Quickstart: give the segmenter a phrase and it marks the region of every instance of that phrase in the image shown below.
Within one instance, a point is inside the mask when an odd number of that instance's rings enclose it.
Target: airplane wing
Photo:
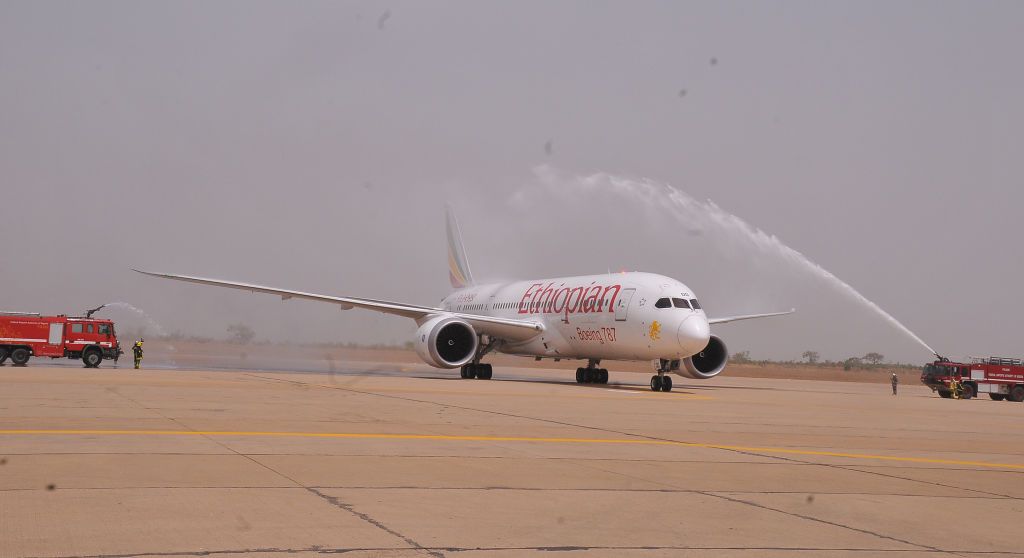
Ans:
[[[284,300],[295,298],[336,304],[343,310],[359,308],[410,318],[418,322],[437,315],[448,315],[458,317],[470,323],[478,332],[509,341],[524,341],[534,337],[545,329],[540,322],[483,316],[446,311],[442,309],[373,299],[350,297],[340,297],[273,288],[260,285],[197,277],[151,272],[133,269],[133,271],[149,276],[200,284],[216,286],[280,296]]]
[[[750,319],[778,316],[791,314],[795,312],[795,308],[788,311],[771,313],[757,314],[733,316],[718,318],[708,318],[708,322],[710,325]]]

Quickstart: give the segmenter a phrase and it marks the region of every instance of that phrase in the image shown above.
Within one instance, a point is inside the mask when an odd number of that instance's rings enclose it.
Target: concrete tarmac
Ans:
[[[876,557],[1024,555],[1019,533],[1024,521],[1024,403],[942,400],[923,387],[903,385],[895,398],[886,385],[722,377],[708,382],[677,380],[675,392],[654,394],[646,386],[648,375],[614,372],[609,386],[578,386],[566,371],[495,369],[495,380],[460,380],[457,373],[412,366],[371,373],[320,374],[261,371],[145,370],[38,366],[0,368],[0,556],[55,557],[303,555],[509,557],[513,556]]]

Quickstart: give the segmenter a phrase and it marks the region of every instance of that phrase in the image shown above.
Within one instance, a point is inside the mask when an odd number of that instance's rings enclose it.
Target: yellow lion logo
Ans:
[[[653,321],[650,326],[649,331],[649,337],[652,341],[656,341],[660,339],[661,326],[658,321]]]

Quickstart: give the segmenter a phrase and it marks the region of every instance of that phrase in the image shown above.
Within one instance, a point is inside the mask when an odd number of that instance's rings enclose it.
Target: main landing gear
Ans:
[[[597,368],[600,362],[600,359],[589,359],[589,363],[587,367],[583,368],[578,368],[576,372],[576,379],[577,383],[582,383],[607,384],[609,379],[609,374],[607,369]]]
[[[673,386],[672,377],[665,374],[679,369],[680,363],[678,360],[673,360],[661,359],[657,371],[659,373],[651,378],[650,385],[652,391],[670,392]]]
[[[461,366],[461,378],[466,379],[472,379],[474,378],[488,380],[492,378],[493,372],[491,364],[472,363]]]
[[[481,363],[482,358],[497,347],[501,341],[481,336],[478,346],[479,348],[472,362],[466,364],[461,367],[461,378],[466,379],[479,379],[488,380],[492,378],[493,372],[492,365]]]

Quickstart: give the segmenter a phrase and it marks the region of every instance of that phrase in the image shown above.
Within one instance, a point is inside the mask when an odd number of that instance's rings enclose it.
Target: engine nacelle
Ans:
[[[683,366],[678,373],[694,379],[709,379],[719,374],[725,367],[729,356],[727,348],[723,341],[716,336],[712,335],[709,340],[708,345],[699,353],[683,360]]]
[[[439,368],[457,368],[471,361],[477,352],[478,346],[478,337],[472,325],[465,321],[454,317],[439,316],[429,320],[421,325],[417,331],[415,345],[416,351],[420,358],[426,363]]]

